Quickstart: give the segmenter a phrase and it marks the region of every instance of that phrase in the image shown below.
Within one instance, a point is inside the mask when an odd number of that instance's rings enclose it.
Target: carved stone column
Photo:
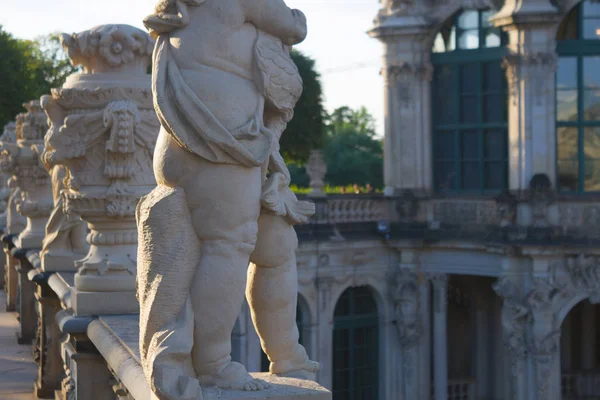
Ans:
[[[325,196],[323,189],[325,185],[324,179],[327,173],[327,165],[324,159],[324,155],[322,150],[311,150],[309,158],[305,168],[310,178],[310,183],[309,185],[312,190],[308,195],[312,197],[320,197]]]
[[[421,353],[422,348],[421,343],[426,342],[422,318],[423,310],[421,306],[421,286],[416,272],[412,269],[402,268],[391,280],[391,293],[396,315],[396,326],[398,331],[401,347],[401,384],[402,398],[409,399],[415,399],[427,397],[429,386],[422,388],[423,372],[429,372],[422,364],[427,361],[425,355]]]
[[[448,372],[447,349],[447,305],[448,307],[447,299],[448,275],[436,275],[432,277],[433,291],[433,332],[434,338],[433,342],[434,372],[434,400],[446,400],[448,397]]]
[[[433,69],[430,63],[430,42],[427,38],[432,28],[425,16],[424,2],[419,1],[411,2],[386,1],[375,22],[375,27],[369,32],[370,36],[379,39],[384,45],[383,67],[382,72],[385,84],[385,117],[384,176],[387,195],[393,195],[398,189],[428,189],[432,188],[431,175],[431,126],[430,122],[431,102],[430,89]]]
[[[152,155],[159,129],[159,123],[153,108],[148,71],[154,41],[144,32],[128,25],[105,25],[74,35],[63,35],[62,43],[74,65],[83,65],[84,73],[71,75],[61,89],[53,90],[52,95],[43,98],[43,106],[51,121],[53,128],[48,139],[44,162],[50,167],[65,165],[67,174],[66,186],[61,195],[67,215],[80,215],[90,229],[87,239],[90,248],[86,257],[74,263],[78,270],[72,292],[73,309],[77,315],[114,314],[136,312],[139,306],[135,296],[137,237],[135,211],[138,200],[156,186],[152,166]]]
[[[16,131],[17,145],[5,145],[0,155],[2,159],[2,167],[5,172],[12,172],[16,184],[20,190],[21,198],[17,206],[17,211],[27,218],[27,225],[15,241],[15,245],[20,248],[41,248],[43,239],[45,235],[45,228],[48,217],[52,209],[52,198],[50,178],[40,161],[39,154],[43,146],[44,138],[48,129],[46,116],[41,108],[39,101],[34,100],[24,104],[28,112],[17,118]]]
[[[517,190],[526,189],[532,177],[537,174],[547,174],[554,184],[556,174],[555,103],[555,75],[557,63],[556,46],[556,25],[559,20],[558,11],[550,0],[529,0],[525,2],[518,0],[507,0],[504,6],[493,18],[494,25],[502,28],[508,33],[509,39],[508,49],[509,53],[504,63],[507,73],[509,89],[509,136],[510,148],[518,149],[509,153],[510,189]]]
[[[503,299],[503,303],[501,315],[502,331],[505,353],[509,363],[510,367],[508,378],[509,381],[510,393],[504,393],[507,398],[518,400],[525,400],[529,399],[527,390],[528,386],[527,379],[527,356],[528,352],[527,341],[527,332],[531,318],[531,314],[524,297],[523,293],[522,282],[518,282],[520,277],[502,277],[493,287],[494,291]]]

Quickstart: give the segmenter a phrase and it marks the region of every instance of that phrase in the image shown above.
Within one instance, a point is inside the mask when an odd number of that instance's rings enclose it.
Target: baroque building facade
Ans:
[[[383,73],[385,85],[385,196],[316,196],[318,215],[308,224],[297,228],[300,240],[297,253],[299,273],[298,321],[302,341],[313,359],[320,361],[319,382],[333,391],[335,400],[420,399],[451,400],[559,400],[600,399],[600,316],[599,221],[597,161],[600,153],[600,3],[595,1],[507,0],[385,0],[369,34],[384,44]],[[247,311],[242,313],[232,339],[235,356],[258,371],[267,366]]]

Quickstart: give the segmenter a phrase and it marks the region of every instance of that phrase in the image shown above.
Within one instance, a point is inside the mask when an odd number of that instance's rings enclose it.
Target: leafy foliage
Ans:
[[[383,188],[383,146],[382,141],[376,138],[374,119],[364,107],[354,110],[348,107],[340,107],[326,117],[326,133],[324,150],[325,160],[328,166],[328,171],[325,181],[333,187],[348,187],[346,193],[354,192],[352,185],[365,186],[369,184],[375,188]],[[292,178],[292,183],[296,185],[298,191],[308,186],[309,179],[304,168],[296,164],[290,164],[289,167]],[[338,192],[342,192],[341,188]]]
[[[322,103],[322,89],[319,75],[315,69],[315,61],[299,52],[292,49],[291,56],[298,68],[303,81],[303,93],[294,110],[294,117],[290,122],[280,141],[281,145],[281,152],[285,160],[289,163],[296,163],[302,165],[308,158],[309,154],[312,149],[323,147],[324,137],[324,120],[325,112]]]
[[[351,184],[365,185],[369,184],[376,188],[381,188],[383,184],[383,143],[376,138],[375,125],[374,119],[363,106],[357,110],[353,110],[348,107],[339,107],[328,118],[325,157],[328,167],[328,172],[326,178],[327,183],[334,186],[345,186]]]
[[[58,35],[51,35],[34,41],[17,39],[0,27],[0,129],[7,123],[15,118],[16,114],[23,112],[22,103],[38,98],[42,95],[49,93],[51,88],[62,86],[66,77],[77,69],[70,65],[63,52],[59,42]]]

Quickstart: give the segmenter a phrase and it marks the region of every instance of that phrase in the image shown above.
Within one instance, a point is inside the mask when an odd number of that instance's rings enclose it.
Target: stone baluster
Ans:
[[[73,309],[77,315],[116,314],[138,312],[138,303],[135,296],[137,241],[135,211],[138,200],[156,186],[152,166],[152,155],[159,129],[159,123],[153,108],[148,69],[154,41],[144,32],[128,25],[105,25],[74,35],[62,35],[62,43],[72,63],[83,66],[83,72],[70,76],[63,87],[42,98],[43,106],[53,126],[44,156],[45,165],[52,168],[61,165],[66,167],[65,187],[61,194],[67,216],[80,216],[88,225],[90,232],[87,237],[89,251],[84,258],[76,262],[75,287],[71,289]]]

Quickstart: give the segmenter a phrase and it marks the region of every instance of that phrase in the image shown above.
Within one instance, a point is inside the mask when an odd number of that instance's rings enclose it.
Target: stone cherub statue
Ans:
[[[270,372],[283,376],[314,379],[319,364],[309,360],[306,351],[298,342],[299,333],[295,321],[297,294],[297,276],[295,254],[297,239],[293,224],[307,221],[314,212],[314,204],[299,201],[289,189],[290,177],[279,151],[278,139],[293,115],[293,109],[302,92],[302,80],[289,54],[290,46],[301,42],[306,36],[306,19],[300,11],[288,8],[283,0],[163,0],[144,22],[153,37],[157,38],[153,63],[153,90],[155,109],[162,125],[154,155],[154,169],[158,187],[140,201],[137,212],[139,236],[138,259],[138,298],[140,302],[140,350],[143,368],[155,396],[160,399],[203,399],[202,388],[213,387],[238,390],[262,390],[267,384],[250,376],[243,365],[232,362],[230,336],[243,302],[245,292],[262,345],[271,362]]]

